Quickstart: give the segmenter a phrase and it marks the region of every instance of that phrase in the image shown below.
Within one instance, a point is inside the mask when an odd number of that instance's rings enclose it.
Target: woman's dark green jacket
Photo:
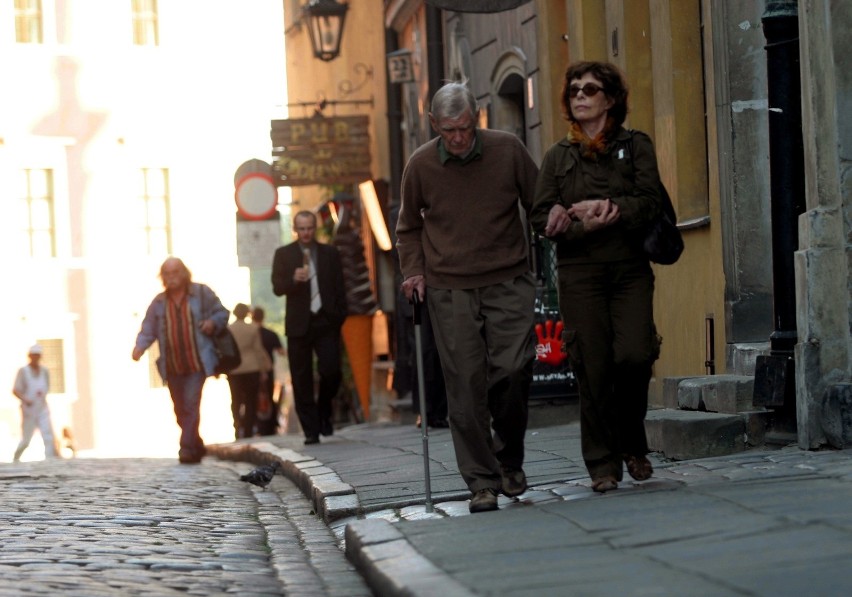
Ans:
[[[619,208],[620,218],[615,224],[586,234],[580,221],[573,221],[565,232],[550,239],[557,242],[557,264],[610,262],[645,257],[642,248],[642,241],[646,227],[661,211],[660,181],[655,152],[651,139],[644,133],[620,128],[604,152],[590,158],[582,157],[578,145],[570,142],[567,136],[555,144],[545,154],[539,173],[530,220],[535,232],[543,234],[551,208],[558,203],[566,207],[581,200],[610,198]]]

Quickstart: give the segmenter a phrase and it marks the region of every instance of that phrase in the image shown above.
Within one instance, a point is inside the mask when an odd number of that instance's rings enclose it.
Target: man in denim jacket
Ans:
[[[160,274],[165,290],[157,295],[148,308],[131,357],[137,361],[156,339],[160,354],[157,360],[158,371],[169,388],[177,421],[181,429],[179,459],[181,463],[198,463],[205,454],[204,443],[199,433],[201,392],[206,378],[212,375],[218,362],[212,336],[227,325],[229,314],[217,296],[208,286],[192,282],[191,273],[180,258],[170,257],[161,265]]]

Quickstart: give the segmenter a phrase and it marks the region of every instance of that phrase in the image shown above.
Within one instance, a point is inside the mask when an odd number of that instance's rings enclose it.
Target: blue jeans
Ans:
[[[181,430],[179,455],[181,459],[201,458],[204,454],[204,444],[199,434],[201,392],[206,379],[205,373],[200,372],[183,375],[170,374],[167,383],[173,403],[177,422]]]

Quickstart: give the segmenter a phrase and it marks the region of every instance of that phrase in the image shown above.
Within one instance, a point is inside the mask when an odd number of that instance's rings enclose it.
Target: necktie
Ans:
[[[308,248],[303,249],[304,265],[309,268],[309,274],[311,297],[310,309],[312,313],[317,313],[321,307],[321,300],[316,273],[316,268],[313,262],[310,249]]]

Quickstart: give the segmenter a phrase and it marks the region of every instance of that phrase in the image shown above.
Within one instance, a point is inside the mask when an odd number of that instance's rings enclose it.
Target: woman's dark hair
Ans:
[[[613,101],[613,106],[608,110],[608,114],[614,121],[617,126],[622,125],[626,118],[628,107],[627,101],[628,95],[628,88],[624,77],[620,69],[612,63],[588,61],[574,63],[568,66],[565,75],[561,98],[563,110],[566,118],[573,122],[574,118],[571,112],[569,94],[571,83],[589,73],[600,81],[603,87],[603,91],[609,99]]]

